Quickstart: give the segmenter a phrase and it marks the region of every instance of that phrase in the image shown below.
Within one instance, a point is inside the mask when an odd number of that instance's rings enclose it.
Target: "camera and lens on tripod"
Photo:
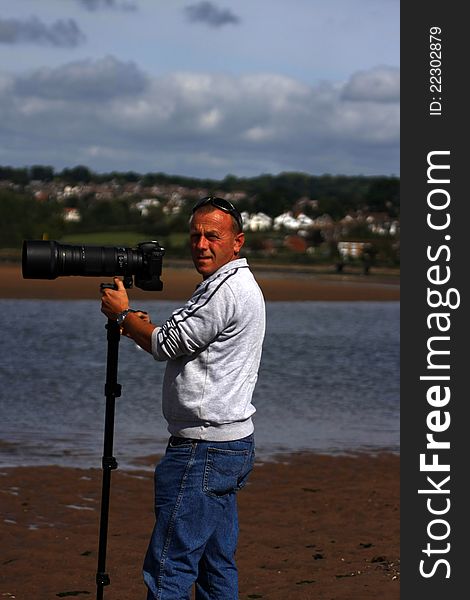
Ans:
[[[22,270],[23,278],[30,279],[55,279],[60,276],[123,276],[125,287],[130,288],[132,284],[141,289],[151,291],[160,291],[163,287],[160,277],[162,270],[162,261],[165,249],[156,241],[141,242],[134,248],[61,244],[55,241],[25,240],[23,244],[22,257]]]
[[[141,242],[134,248],[60,244],[56,241],[24,240],[22,252],[22,273],[24,279],[55,279],[60,276],[122,276],[125,288],[137,287],[149,291],[161,291],[163,287],[161,277],[164,248],[156,241]],[[102,600],[105,586],[111,582],[105,570],[110,491],[111,471],[117,468],[117,462],[113,455],[115,399],[121,395],[121,387],[117,382],[118,360],[118,352],[120,337],[120,327],[116,320],[108,319],[107,328],[107,359],[105,393],[106,398],[104,440],[102,463],[103,473],[98,558],[98,566],[96,574],[97,600]],[[102,283],[101,288],[115,288],[114,284]]]

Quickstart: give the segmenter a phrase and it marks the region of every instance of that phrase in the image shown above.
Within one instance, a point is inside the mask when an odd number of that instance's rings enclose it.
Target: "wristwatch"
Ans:
[[[125,319],[130,312],[136,312],[135,310],[128,308],[117,314],[116,320],[119,326],[120,324],[120,327],[123,323]]]

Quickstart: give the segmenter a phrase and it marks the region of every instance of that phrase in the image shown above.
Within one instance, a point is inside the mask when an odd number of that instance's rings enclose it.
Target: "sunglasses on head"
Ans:
[[[192,211],[193,215],[195,211],[204,206],[209,205],[213,206],[231,215],[236,221],[239,227],[240,233],[243,229],[243,221],[240,213],[232,203],[222,198],[209,196],[201,199],[193,207]]]

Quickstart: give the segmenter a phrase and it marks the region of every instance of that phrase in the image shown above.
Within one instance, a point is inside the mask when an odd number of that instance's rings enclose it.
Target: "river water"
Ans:
[[[267,330],[258,382],[254,395],[257,456],[265,459],[281,453],[307,450],[332,454],[362,451],[374,452],[384,450],[399,452],[399,302],[267,302]],[[0,461],[2,466],[52,464],[100,468],[103,442],[107,343],[104,318],[96,301],[22,300],[0,300],[1,314],[5,316],[2,328],[3,344],[0,359]],[[131,469],[136,458],[163,452],[168,436],[161,412],[161,386],[165,364],[157,362],[127,338],[120,342],[118,382],[122,385],[122,395],[116,401],[114,453],[120,465]],[[182,303],[156,300],[140,303],[139,307],[148,311],[155,323],[165,319]]]

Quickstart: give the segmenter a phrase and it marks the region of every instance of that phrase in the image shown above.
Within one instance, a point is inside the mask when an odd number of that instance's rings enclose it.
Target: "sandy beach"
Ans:
[[[400,292],[398,275],[384,277],[379,274],[366,276],[355,274],[326,274],[313,271],[282,268],[268,270],[264,267],[254,267],[253,271],[268,301],[303,301],[307,300],[336,301],[364,301],[369,300],[398,301]],[[91,299],[99,297],[99,278],[91,277],[60,277],[54,280],[32,279],[23,279],[19,263],[0,263],[0,298],[74,299]],[[187,266],[165,268],[162,277],[164,288],[161,292],[147,292],[134,287],[129,293],[131,299],[185,300],[191,295],[195,287],[201,280],[194,268]]]
[[[282,458],[282,462],[258,463],[246,488],[239,493],[240,539],[237,556],[240,575],[240,599],[359,600],[399,600],[399,457],[390,454],[333,457],[310,454],[301,454]],[[0,527],[2,541],[0,587],[2,598],[49,600],[60,597],[95,597],[101,485],[101,471],[52,467],[3,468],[0,472],[0,489],[3,517]],[[118,471],[112,474],[107,568],[112,584],[105,588],[105,599],[133,600],[146,597],[141,575],[141,564],[153,522],[152,501],[153,474],[148,471]]]
[[[327,456],[315,454],[281,455],[277,461],[257,462],[248,485],[239,495],[240,539],[237,556],[240,575],[240,599],[299,600],[399,600],[399,456],[386,453],[377,455]],[[102,472],[98,469],[74,469],[52,466],[0,468],[1,540],[0,597],[24,600],[49,600],[68,597],[95,598]],[[144,457],[133,471],[116,470],[112,475],[107,567],[112,582],[103,595],[110,600],[135,600],[146,597],[141,575],[141,566],[153,522],[153,479],[151,469],[158,457]],[[267,300],[399,300],[399,278],[383,278],[379,276],[331,275],[277,271],[267,272],[261,269],[255,273]],[[23,280],[19,264],[2,264],[0,268],[0,298],[99,299],[98,281],[94,278],[62,277],[53,281]],[[200,279],[193,269],[180,267],[164,269],[164,292],[152,294],[136,289],[130,291],[131,298],[182,300],[188,297]]]

